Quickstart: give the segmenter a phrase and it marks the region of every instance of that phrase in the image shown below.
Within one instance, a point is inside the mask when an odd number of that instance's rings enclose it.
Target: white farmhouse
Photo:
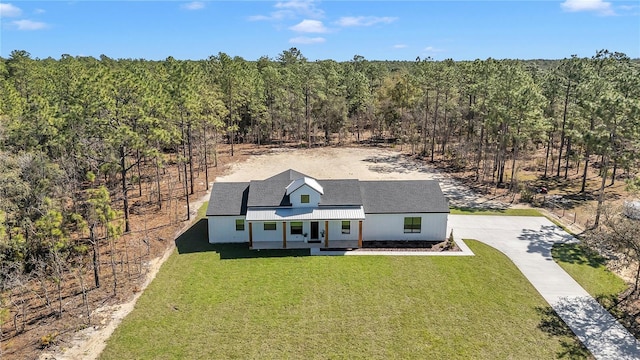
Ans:
[[[288,170],[267,179],[244,182],[216,182],[213,186],[207,211],[209,243],[248,243],[251,249],[324,247],[329,248],[361,248],[364,241],[441,241],[445,240],[449,207],[437,181],[420,180],[404,181],[360,181],[356,179],[318,180],[293,170]]]

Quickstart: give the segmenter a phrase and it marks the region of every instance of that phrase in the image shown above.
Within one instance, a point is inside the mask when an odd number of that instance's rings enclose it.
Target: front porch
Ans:
[[[314,248],[318,249],[325,248],[324,242],[316,242],[312,243],[300,241],[289,241],[286,245],[286,249],[310,249]],[[283,249],[283,241],[254,241],[251,249],[255,250],[268,249]],[[358,248],[358,240],[332,240],[329,245],[331,249],[349,249]]]
[[[363,221],[359,219],[355,221],[347,220],[326,220],[270,222],[266,221],[248,221],[248,241],[250,249],[301,249],[320,248],[345,249],[362,247],[362,231]]]

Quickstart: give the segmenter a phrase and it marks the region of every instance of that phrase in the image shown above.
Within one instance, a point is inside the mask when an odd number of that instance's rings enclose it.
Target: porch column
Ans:
[[[253,241],[252,222],[249,222],[249,247],[252,248],[253,246]]]
[[[329,221],[325,221],[325,233],[324,231],[325,237],[325,247],[328,248],[329,246]]]
[[[362,244],[362,220],[359,221],[358,230],[358,247],[360,247],[360,249],[363,245]]]
[[[286,237],[286,222],[284,222],[282,223],[283,227],[283,234],[282,232],[283,240],[283,249],[285,249],[287,248]]]

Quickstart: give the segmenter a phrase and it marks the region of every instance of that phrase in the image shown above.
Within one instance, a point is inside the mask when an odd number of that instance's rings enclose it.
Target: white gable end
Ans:
[[[291,182],[286,188],[286,194],[289,195],[304,185],[306,185],[321,195],[324,193],[323,188],[315,179],[308,177],[302,177]]]
[[[289,194],[289,199],[292,207],[317,207],[321,200],[321,194],[317,190],[306,184],[304,184]]]

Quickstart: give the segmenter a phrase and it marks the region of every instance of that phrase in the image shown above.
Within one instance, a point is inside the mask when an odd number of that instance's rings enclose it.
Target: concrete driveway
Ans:
[[[456,239],[463,238],[478,240],[499,250],[509,257],[550,305],[597,359],[640,359],[640,343],[622,326],[551,258],[551,248],[554,243],[561,242],[576,241],[573,237],[544,217],[494,216],[472,215],[449,215],[447,235],[452,229]]]

